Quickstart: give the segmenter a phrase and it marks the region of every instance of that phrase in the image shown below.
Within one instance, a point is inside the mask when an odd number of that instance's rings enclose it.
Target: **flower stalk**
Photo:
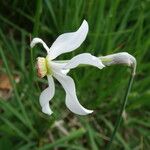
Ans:
[[[136,59],[131,55],[125,52],[121,53],[118,53],[106,56],[100,57],[100,58],[102,62],[105,66],[108,66],[116,64],[123,64],[128,66],[131,67],[131,73],[128,83],[127,87],[123,100],[121,107],[120,112],[115,125],[114,130],[111,136],[110,141],[107,147],[107,150],[110,150],[114,139],[118,129],[122,120],[122,116],[126,106],[128,98],[133,82],[136,70]]]

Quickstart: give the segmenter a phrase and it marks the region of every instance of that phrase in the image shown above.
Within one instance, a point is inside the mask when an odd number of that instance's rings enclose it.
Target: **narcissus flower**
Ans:
[[[41,43],[47,52],[47,54],[46,58],[40,57],[37,58],[37,63],[38,73],[39,77],[43,78],[41,77],[47,76],[48,80],[48,84],[49,86],[43,91],[42,92],[39,99],[41,107],[42,107],[42,112],[46,114],[51,115],[52,111],[49,105],[49,102],[53,97],[55,93],[55,87],[53,77],[57,79],[60,83],[64,89],[66,93],[66,106],[73,112],[80,115],[86,115],[92,113],[93,111],[85,108],[80,104],[76,95],[76,92],[74,80],[69,76],[67,74],[70,70],[71,69],[76,67],[81,64],[91,65],[101,69],[104,67],[100,59],[94,56],[89,53],[83,53],[76,56],[71,59],[72,60],[66,61],[58,61],[54,60],[56,57],[64,53],[70,52],[78,48],[86,38],[88,31],[88,23],[84,20],[80,27],[79,28],[76,32],[65,33],[59,36],[55,41],[50,48],[48,47],[42,39],[38,38],[34,38],[31,42],[30,46],[31,46],[32,49],[37,43]]]

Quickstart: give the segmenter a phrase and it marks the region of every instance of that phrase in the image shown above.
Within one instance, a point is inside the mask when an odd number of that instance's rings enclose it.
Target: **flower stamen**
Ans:
[[[45,58],[43,57],[38,57],[37,60],[37,73],[40,78],[43,78],[47,73],[47,63]]]

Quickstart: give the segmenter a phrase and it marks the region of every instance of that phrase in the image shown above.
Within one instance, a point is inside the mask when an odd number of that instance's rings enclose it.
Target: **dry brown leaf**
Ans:
[[[7,99],[11,97],[12,91],[12,86],[10,81],[8,77],[9,76],[3,73],[1,73],[0,76],[0,97],[4,99]],[[18,76],[13,77],[15,78],[16,83],[18,83],[20,79]]]
[[[11,90],[12,88],[11,84],[7,75],[5,74],[1,74],[0,77],[0,90]]]

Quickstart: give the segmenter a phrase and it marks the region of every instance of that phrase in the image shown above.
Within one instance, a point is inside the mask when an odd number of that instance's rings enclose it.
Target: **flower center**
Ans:
[[[51,74],[51,70],[49,66],[47,58],[42,57],[38,57],[37,60],[37,73],[40,78],[43,78],[45,75],[50,74]]]

